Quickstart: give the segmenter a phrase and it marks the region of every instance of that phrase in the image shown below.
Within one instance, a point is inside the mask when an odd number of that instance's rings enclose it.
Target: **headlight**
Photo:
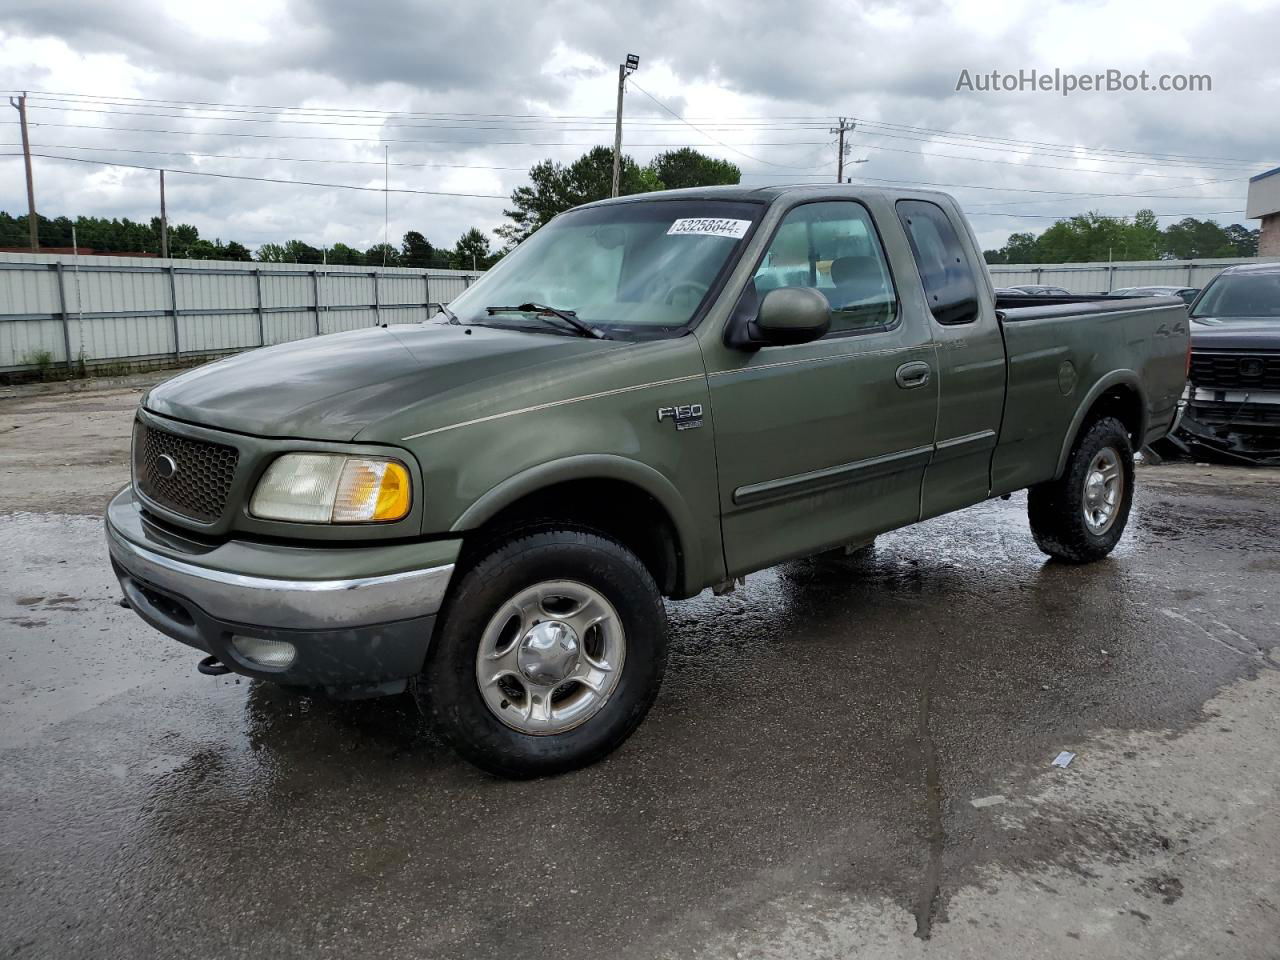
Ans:
[[[250,514],[263,519],[318,523],[350,523],[396,521],[407,515],[411,504],[409,475],[403,464],[387,459],[349,457],[337,454],[289,453],[276,458],[259,482],[250,503]]]

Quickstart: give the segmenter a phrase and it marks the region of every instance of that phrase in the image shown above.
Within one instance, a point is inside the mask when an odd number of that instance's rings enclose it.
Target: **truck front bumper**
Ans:
[[[1248,393],[1189,389],[1187,398],[1169,440],[1184,452],[1197,457],[1215,457],[1234,462],[1253,465],[1280,465],[1280,393],[1259,391]]]
[[[236,673],[285,684],[328,688],[352,694],[394,692],[421,669],[462,542],[458,539],[357,547],[299,546],[232,540],[213,546],[186,537],[147,518],[128,487],[109,503],[105,531],[112,563],[128,602],[142,619],[163,633],[210,655]]]

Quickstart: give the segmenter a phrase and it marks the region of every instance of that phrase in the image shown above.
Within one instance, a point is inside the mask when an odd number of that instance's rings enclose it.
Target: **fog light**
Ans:
[[[287,642],[248,636],[234,635],[231,644],[242,657],[260,666],[274,668],[283,668],[293,664],[297,652],[295,646]]]

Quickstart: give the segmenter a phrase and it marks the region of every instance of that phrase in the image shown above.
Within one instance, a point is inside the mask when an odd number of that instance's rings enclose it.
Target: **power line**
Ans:
[[[75,93],[31,94],[38,99],[61,103],[124,106],[148,105],[158,109],[174,109],[204,111],[215,109],[227,112],[369,117],[370,121],[392,117],[446,120],[459,123],[487,120],[527,120],[548,124],[583,121],[607,125],[613,119],[606,115],[563,115],[483,113],[475,112],[424,112],[373,110],[358,108],[327,108],[272,105],[249,105],[186,100],[105,96]],[[1164,161],[1207,161],[1252,165],[1255,161],[1238,158],[1125,150],[1118,148],[1017,139],[853,117],[864,126],[996,143],[1028,146],[1063,151],[1126,155]],[[687,124],[694,119],[708,119],[712,124],[730,122],[736,125],[769,125],[781,122],[817,129],[829,122],[827,117],[804,115],[696,118],[679,116],[650,95],[646,94],[678,122]],[[654,124],[671,122],[658,119],[633,121]]]
[[[1081,175],[1099,175],[1122,176],[1133,178],[1177,179],[1180,180],[1189,179],[1184,176],[1173,176],[1136,171],[1100,170],[1090,170],[1072,167],[1005,160],[983,157],[970,157],[941,153],[927,153],[922,150],[910,150],[871,144],[859,144],[864,149],[907,154],[928,159],[948,159],[989,164],[1008,165],[1030,169],[1041,169],[1065,171]],[[1086,160],[1090,158],[1080,158]]]
[[[803,169],[789,167],[783,164],[779,164],[750,155],[723,141],[718,139],[682,117],[643,88],[632,80],[633,87],[662,109],[683,123],[713,142],[755,162],[784,169]]]
[[[37,121],[29,124],[34,127],[85,129],[132,133],[145,133],[200,137],[229,137],[254,139],[406,144],[461,144],[480,148],[498,146],[582,147],[601,146],[595,142],[453,139],[371,138],[290,134],[266,134],[224,131],[191,131],[150,128],[119,127],[103,125],[46,123]],[[1088,170],[1072,167],[934,153],[868,144],[864,144],[866,149],[908,154],[927,158],[943,158],[990,164],[1014,165],[1021,168],[1058,170],[1083,175],[1100,175],[1183,180],[1192,178],[1134,171]],[[752,146],[814,146],[827,149],[834,141],[801,141],[757,142]],[[794,167],[763,160],[738,151],[726,142],[716,140],[720,145],[760,163],[782,169],[804,170],[809,168]],[[667,143],[632,143],[631,148],[659,148],[674,149],[695,144]]]
[[[429,123],[401,123],[379,118],[351,122],[326,119],[294,119],[278,117],[194,117],[181,114],[99,109],[82,107],[43,107],[50,110],[103,114],[111,116],[139,116],[186,120],[265,124],[297,124],[325,127],[371,127],[478,132],[605,132],[605,120],[589,127],[557,126],[560,118],[539,118],[536,126],[515,126],[509,123],[483,126],[465,126],[478,120],[451,120]],[[943,133],[921,135],[871,130],[862,130],[864,136],[904,140],[926,144],[938,143],[976,150],[1006,153],[1012,150],[1052,158],[1134,166],[1153,165],[1165,168],[1225,169],[1258,166],[1253,161],[1215,161],[1171,159],[1139,154],[1123,157],[1085,155],[1100,151],[1063,145],[1009,146],[1019,141],[1003,142],[996,138],[990,143],[974,143],[942,139]],[[633,84],[639,91],[678,120],[714,142],[753,161],[784,169],[789,166],[753,156],[712,135],[707,129],[684,120],[638,85]],[[743,125],[711,124],[709,129],[722,130],[757,131],[820,130],[819,126]],[[670,121],[651,122],[628,120],[630,127],[643,126],[651,133],[675,126]],[[960,159],[977,160],[982,158],[943,154],[928,154],[922,149],[918,151],[897,151]],[[220,133],[205,134],[201,131],[184,131],[190,135],[224,135]],[[892,150],[887,147],[865,144],[870,149]],[[974,138],[978,135],[955,134]]]
[[[431,191],[406,188],[383,188],[346,184],[294,180],[164,168],[169,173],[225,179],[352,190],[364,192],[408,194],[470,198],[508,200],[508,196],[439,191]],[[156,167],[38,153],[32,153],[32,157],[151,171],[163,169]],[[1031,214],[1012,212],[977,212],[970,216],[993,216],[1040,219],[1066,219],[1080,214]],[[1181,217],[1200,217],[1226,215],[1241,215],[1245,211],[1233,210],[1229,211],[1204,211],[1185,213],[1165,213],[1155,214],[1158,218]],[[22,154],[9,152],[0,156],[16,157]]]
[[[1074,145],[1041,141],[1023,140],[932,128],[854,118],[859,123],[867,126],[967,138],[999,143],[1049,147],[1064,150],[1078,149]],[[1101,153],[1130,154],[1158,159],[1197,160],[1222,161],[1252,165],[1260,162],[1237,158],[1217,157],[1200,155],[1164,154],[1105,147],[1082,147],[1089,152]]]
[[[546,146],[591,147],[602,145],[595,141],[587,142],[466,139],[426,139],[308,135],[300,134],[273,134],[226,131],[198,131],[65,123],[37,122],[29,124],[33,127],[103,130],[117,132],[162,134],[196,137],[227,137],[281,140],[306,140],[372,143],[431,144],[461,144],[479,147],[502,146]],[[743,142],[755,146],[827,146],[824,141],[781,141],[777,142]],[[634,147],[650,147],[675,148],[692,145],[675,142],[630,144]]]
[[[306,181],[277,178],[219,173],[207,171],[185,170],[163,167],[168,173],[224,179],[351,190],[363,192],[409,194],[466,198],[510,200],[509,196],[459,192],[438,191],[404,188],[384,188],[337,183]],[[32,152],[31,156],[47,159],[151,171],[157,171],[163,168],[119,162]],[[18,153],[5,153],[0,156],[22,156]]]
[[[451,118],[443,117],[430,118],[424,123],[406,123],[379,116],[358,120],[336,120],[325,117],[301,119],[278,115],[263,117],[217,116],[193,116],[181,113],[107,109],[100,106],[52,106],[41,103],[35,105],[46,111],[103,114],[113,116],[133,116],[167,118],[206,122],[213,121],[265,124],[297,124],[317,126],[349,126],[358,127],[381,126],[414,129],[536,130],[540,128],[565,130],[569,132],[591,132],[608,127],[604,120],[545,117],[502,122],[492,126],[475,127],[468,124],[501,120],[497,117]],[[752,123],[727,121],[708,124],[713,128],[736,130],[822,130],[817,123]],[[675,122],[658,119],[632,119],[625,122],[632,126],[665,129],[679,127]],[[563,124],[590,124],[566,128]]]
[[[383,166],[385,161],[373,160],[267,156],[235,154],[215,154],[192,151],[164,151],[98,146],[82,144],[43,144],[32,144],[45,149],[66,149],[135,154],[233,160],[246,160],[272,162],[286,162]],[[389,166],[470,169],[505,171],[527,171],[528,166],[501,166],[474,164],[452,164],[419,162],[392,161]],[[14,143],[0,143],[0,146],[18,146]]]
[[[1020,202],[1053,202],[1065,196],[1098,199],[1119,198],[1201,199],[1205,200],[1236,199],[1230,196],[1173,195],[1166,193],[1144,193],[1118,192],[1104,193],[1010,187],[988,185],[860,176],[858,180],[879,183],[909,184],[913,186],[1023,193],[1051,195],[1043,200],[994,201],[987,204],[966,204],[966,209],[984,205],[1004,205]],[[191,151],[162,151],[64,144],[37,144],[31,146],[46,149],[64,149],[134,154],[263,162],[285,162],[384,166],[384,161],[369,160],[220,154],[213,154]],[[525,171],[526,167],[471,164],[440,164],[397,161],[390,166],[511,171]],[[825,178],[830,174],[818,173],[804,175],[744,172],[745,177],[786,177]],[[1242,181],[1246,177],[1195,181],[1188,185],[1204,185]],[[0,146],[16,147],[18,143],[0,143]],[[1169,187],[1164,190],[1174,190],[1182,187]]]
[[[1245,168],[1256,169],[1260,164],[1252,161],[1224,162],[1189,161],[1134,157],[1095,156],[1072,148],[1056,148],[1052,149],[1002,144],[987,144],[960,142],[942,139],[938,136],[889,133],[891,132],[861,130],[862,136],[896,139],[929,144],[938,144],[976,150],[1010,153],[1025,153],[1052,159],[1073,159],[1097,163],[1141,165],[1171,168],[1216,169],[1224,170]]]
[[[270,113],[294,112],[308,114],[324,114],[342,116],[356,116],[365,115],[421,118],[470,117],[501,119],[547,119],[551,115],[541,114],[516,114],[469,112],[425,112],[374,110],[362,108],[332,108],[222,103],[205,101],[169,100],[117,96],[109,97],[86,94],[54,93],[32,93],[39,99],[70,103],[84,102],[131,106],[141,104],[157,105],[157,109],[164,108],[201,110],[206,109],[219,109],[225,112]],[[785,115],[787,116],[695,117],[690,119],[722,119],[738,121],[783,121],[810,122],[819,125],[829,122],[826,116]],[[561,115],[551,119],[592,120],[611,122],[614,118],[609,114],[581,115]]]
[[[155,156],[264,162],[332,164],[337,165],[384,166],[384,161],[353,159],[250,155],[240,154],[216,154],[193,151],[166,151],[97,146],[82,144],[62,144],[38,143],[31,146],[44,149],[93,151],[98,152],[121,153]],[[402,161],[390,161],[389,166],[412,168],[435,168],[517,172],[527,172],[528,166],[509,166],[478,164],[456,164]],[[741,174],[745,177],[822,176],[819,174],[781,174],[746,171]],[[0,147],[13,147],[21,144],[0,142]]]

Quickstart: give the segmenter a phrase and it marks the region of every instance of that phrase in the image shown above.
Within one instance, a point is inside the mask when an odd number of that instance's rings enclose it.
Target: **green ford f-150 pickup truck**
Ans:
[[[353,697],[410,690],[463,755],[497,774],[524,776],[570,769],[605,755],[638,726],[657,694],[666,661],[664,598],[683,599],[789,559],[867,542],[877,534],[1028,487],[1031,535],[1047,554],[1074,563],[1105,557],[1123,533],[1133,496],[1133,451],[1168,432],[1186,382],[1187,308],[1179,298],[996,298],[973,235],[952,198],[930,191],[805,186],[682,190],[597,202],[558,216],[427,322],[379,326],[256,350],[184,373],[149,391],[136,415],[132,484],[108,505],[110,556],[131,607],[151,626],[207,654],[200,667]]]

